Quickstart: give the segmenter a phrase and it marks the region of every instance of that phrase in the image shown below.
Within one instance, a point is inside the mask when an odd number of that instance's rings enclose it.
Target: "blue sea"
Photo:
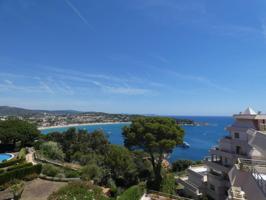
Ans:
[[[183,119],[189,119],[193,120],[197,122],[206,122],[209,124],[206,126],[185,126],[183,127],[185,131],[185,136],[184,140],[190,144],[190,148],[181,148],[179,147],[175,148],[172,154],[169,159],[172,162],[178,159],[201,160],[208,155],[208,150],[213,146],[217,144],[219,139],[224,136],[229,134],[224,129],[233,122],[233,117],[203,117],[179,116],[174,118]],[[102,129],[106,133],[108,137],[110,142],[114,144],[119,144],[123,145],[122,128],[127,124],[103,124],[105,125],[100,125],[80,126],[76,128],[85,129],[91,131],[98,129]],[[41,130],[44,135],[50,132],[56,131],[63,132],[69,128],[54,128],[52,129]]]

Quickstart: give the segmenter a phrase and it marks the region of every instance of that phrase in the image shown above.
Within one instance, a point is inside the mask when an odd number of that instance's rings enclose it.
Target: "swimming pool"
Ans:
[[[0,163],[4,160],[8,160],[12,158],[14,156],[11,154],[5,153],[1,153],[0,156]]]

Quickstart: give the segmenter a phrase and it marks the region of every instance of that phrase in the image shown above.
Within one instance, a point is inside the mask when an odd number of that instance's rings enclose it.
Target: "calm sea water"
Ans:
[[[219,139],[224,136],[228,134],[224,129],[233,122],[233,117],[198,117],[182,116],[174,118],[186,119],[190,119],[199,122],[206,122],[210,125],[206,126],[187,126],[183,127],[185,130],[185,141],[190,144],[190,148],[175,148],[170,158],[171,162],[177,159],[181,159],[200,160],[207,156],[209,148],[217,144]],[[91,131],[98,129],[102,129],[108,136],[111,143],[116,144],[123,144],[123,140],[121,132],[122,132],[122,128],[126,124],[108,124],[104,125],[80,126],[76,128],[85,129]],[[50,132],[56,131],[63,132],[69,128],[54,128],[52,129],[41,130],[44,135]]]

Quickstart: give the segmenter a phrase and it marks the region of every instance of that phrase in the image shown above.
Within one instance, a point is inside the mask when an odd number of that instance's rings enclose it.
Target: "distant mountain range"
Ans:
[[[52,111],[46,110],[35,110],[20,108],[16,107],[4,106],[0,106],[0,116],[30,116],[39,115],[43,115],[46,113],[56,115],[74,114],[78,114],[83,112],[72,110],[56,110]]]

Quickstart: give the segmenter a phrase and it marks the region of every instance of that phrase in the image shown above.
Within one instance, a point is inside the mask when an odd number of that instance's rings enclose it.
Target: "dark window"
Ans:
[[[236,146],[236,154],[240,154],[241,147],[240,146]]]
[[[238,139],[239,138],[239,134],[240,133],[236,132],[234,133],[234,137]]]
[[[224,158],[224,165],[227,165],[228,163],[228,159],[226,158]]]

